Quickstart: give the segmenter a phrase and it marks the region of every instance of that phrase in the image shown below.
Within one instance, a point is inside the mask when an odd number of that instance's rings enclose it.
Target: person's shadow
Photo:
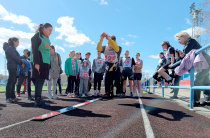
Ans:
[[[149,111],[147,113],[150,115],[161,118],[171,121],[181,121],[182,118],[187,117],[193,117],[189,115],[188,115],[185,113],[181,111],[178,111],[167,109],[157,107],[149,106],[143,104],[143,105],[145,109],[145,110]],[[120,104],[118,105],[126,106],[130,106],[138,108],[140,108],[140,104],[138,103],[134,104]],[[170,118],[163,115],[161,115],[161,113],[165,113],[170,115],[174,118]]]

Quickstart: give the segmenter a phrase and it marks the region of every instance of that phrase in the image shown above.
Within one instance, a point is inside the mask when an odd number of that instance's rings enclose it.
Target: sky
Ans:
[[[191,34],[192,21],[190,14],[190,6],[194,1],[197,10],[201,3],[208,0],[128,0],[47,0],[35,0],[37,1],[21,0],[17,1],[11,0],[1,0],[0,5],[0,74],[4,74],[5,67],[4,52],[2,47],[3,43],[8,41],[9,38],[14,36],[19,38],[20,44],[17,49],[20,55],[24,55],[22,50],[26,48],[30,50],[31,44],[30,40],[34,33],[37,27],[41,23],[51,23],[53,27],[53,31],[50,37],[51,44],[55,46],[56,52],[60,54],[63,63],[62,66],[64,69],[64,63],[68,56],[71,50],[82,53],[82,58],[84,58],[86,52],[91,52],[90,60],[92,61],[97,56],[96,45],[102,32],[106,32],[107,34],[116,36],[118,45],[122,47],[122,51],[121,56],[124,56],[124,50],[130,50],[130,57],[135,57],[135,53],[139,52],[143,61],[143,72],[148,73],[151,75],[155,72],[156,67],[158,63],[158,53],[164,50],[160,45],[162,41],[169,41],[174,48],[183,50],[183,46],[179,44],[175,38],[175,36],[178,32],[185,31]],[[200,31],[202,38],[210,38],[209,36],[210,28],[205,28],[201,26]],[[105,40],[104,38],[103,45],[107,44],[106,38]]]

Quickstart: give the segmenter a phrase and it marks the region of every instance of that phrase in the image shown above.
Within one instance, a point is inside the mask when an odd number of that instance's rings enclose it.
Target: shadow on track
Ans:
[[[150,115],[157,117],[162,118],[169,121],[181,121],[182,118],[187,117],[193,117],[189,115],[188,115],[185,113],[181,111],[176,111],[168,109],[167,109],[156,107],[151,106],[143,105],[145,109],[145,110],[149,111],[147,113]],[[118,105],[125,106],[129,106],[133,107],[140,108],[140,104],[138,103],[134,103],[136,104],[120,104]],[[168,114],[165,116],[160,114],[163,114],[161,113]],[[174,118],[168,117],[166,116],[170,115]]]

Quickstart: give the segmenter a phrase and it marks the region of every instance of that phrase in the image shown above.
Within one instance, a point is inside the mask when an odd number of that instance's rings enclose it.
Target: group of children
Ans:
[[[101,91],[101,83],[104,78],[105,88],[105,92],[107,96],[113,96],[113,87],[116,86],[117,90],[116,94],[121,97],[125,97],[126,87],[126,83],[127,79],[129,80],[130,92],[130,97],[134,97],[133,91],[135,94],[138,83],[138,92],[140,93],[141,89],[140,80],[141,82],[142,73],[143,61],[139,59],[141,53],[135,53],[136,60],[128,56],[130,55],[128,50],[125,51],[125,57],[120,57],[120,55],[122,48],[117,45],[115,36],[109,36],[103,32],[101,38],[105,38],[109,39],[110,43],[106,46],[102,47],[102,40],[99,40],[99,43],[97,45],[97,57],[93,61],[92,67],[89,60],[90,56],[90,52],[86,52],[85,59],[81,59],[81,53],[73,51],[75,50],[70,51],[69,57],[65,60],[65,72],[68,81],[68,85],[66,90],[68,94],[67,97],[82,97],[84,93],[85,97],[91,96],[90,92],[91,86],[91,81],[93,77],[94,83],[94,96],[100,96],[101,94],[100,89]],[[105,58],[103,59],[100,54],[103,53]],[[118,52],[114,51],[118,48]],[[105,78],[104,76],[105,73]],[[75,92],[74,90],[75,87]]]

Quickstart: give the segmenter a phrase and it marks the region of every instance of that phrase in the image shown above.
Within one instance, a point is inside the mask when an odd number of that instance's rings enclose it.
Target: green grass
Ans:
[[[0,86],[0,92],[5,92],[6,90],[6,86]],[[34,91],[35,90],[35,86],[31,86],[31,90]],[[47,90],[47,86],[43,86],[43,90]],[[62,89],[65,90],[66,88],[66,86],[62,86]],[[21,90],[22,93],[24,87],[22,85]],[[102,86],[101,88],[106,88]],[[95,87],[90,87],[93,89]],[[16,86],[15,89],[16,91]],[[58,90],[58,87],[57,88]]]
[[[5,92],[6,90],[6,86],[0,86],[0,92]],[[31,86],[31,90],[34,91],[35,90],[35,86]],[[43,86],[43,90],[47,90],[47,86]],[[66,89],[66,86],[62,86],[62,89]],[[22,85],[21,90],[22,92],[24,87]],[[16,86],[15,89],[16,91]],[[58,89],[58,88],[57,87],[57,89]]]

